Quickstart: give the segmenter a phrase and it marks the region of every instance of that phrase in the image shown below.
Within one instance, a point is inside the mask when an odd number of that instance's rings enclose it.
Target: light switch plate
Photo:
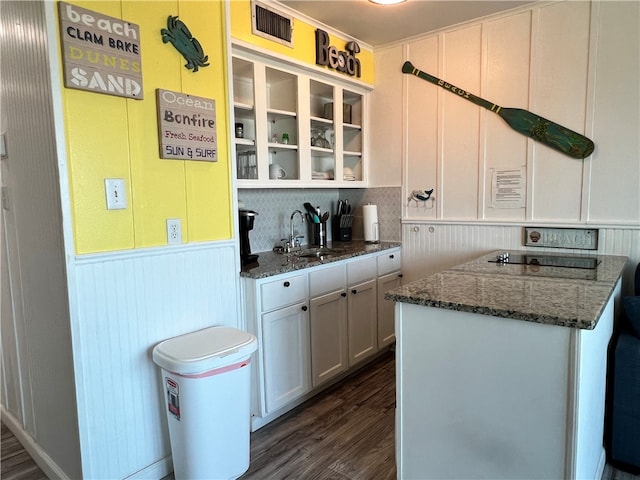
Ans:
[[[111,210],[118,209],[124,209],[127,207],[127,203],[125,187],[125,179],[119,179],[107,178],[105,181],[105,186],[107,209]]]

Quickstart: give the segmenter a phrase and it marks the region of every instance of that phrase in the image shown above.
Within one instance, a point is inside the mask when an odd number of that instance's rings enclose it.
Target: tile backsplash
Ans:
[[[370,203],[378,205],[378,217],[380,225],[380,240],[385,241],[401,241],[401,187],[382,187],[365,189],[239,189],[238,200],[246,208],[257,212],[254,228],[250,233],[251,248],[253,252],[267,251],[281,244],[281,239],[289,237],[290,216],[296,209],[305,214],[304,203],[308,202],[315,206],[319,206],[322,212],[329,211],[331,215],[335,214],[338,200],[347,199],[352,206],[354,216],[353,239],[363,239],[362,205]],[[305,237],[301,241],[304,246],[310,243],[310,234],[307,223],[302,225],[297,215],[294,220],[294,230]],[[327,239],[331,239],[331,227],[329,221]]]

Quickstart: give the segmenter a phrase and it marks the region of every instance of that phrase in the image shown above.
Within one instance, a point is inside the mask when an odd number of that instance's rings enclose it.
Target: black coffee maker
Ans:
[[[240,244],[240,251],[241,263],[243,266],[258,262],[257,261],[259,255],[251,254],[251,249],[249,239],[249,231],[253,229],[255,217],[257,212],[245,209],[239,209],[239,222]]]

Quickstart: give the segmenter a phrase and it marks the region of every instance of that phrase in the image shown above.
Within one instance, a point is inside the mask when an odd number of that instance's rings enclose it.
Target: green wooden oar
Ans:
[[[542,117],[523,109],[511,108],[504,108],[474,95],[466,91],[435,77],[416,68],[407,60],[402,67],[402,72],[414,75],[422,79],[439,86],[453,93],[497,114],[514,130],[574,158],[583,159],[590,155],[594,149],[594,143],[588,138]]]

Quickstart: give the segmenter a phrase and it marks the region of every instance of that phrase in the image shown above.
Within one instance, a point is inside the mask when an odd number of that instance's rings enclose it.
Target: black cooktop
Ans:
[[[496,263],[533,265],[582,269],[595,269],[600,262],[594,257],[564,256],[559,256],[532,254],[500,254],[494,259],[489,260],[489,262]]]

